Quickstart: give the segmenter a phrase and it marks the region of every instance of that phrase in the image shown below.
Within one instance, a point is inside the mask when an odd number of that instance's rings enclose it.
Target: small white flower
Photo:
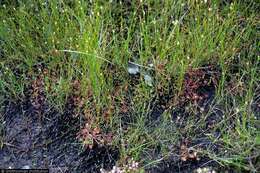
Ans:
[[[199,168],[195,171],[198,173],[202,173],[202,169],[200,168]]]
[[[175,24],[175,26],[179,24],[179,21],[177,20],[175,20],[171,23],[173,23],[174,26]]]

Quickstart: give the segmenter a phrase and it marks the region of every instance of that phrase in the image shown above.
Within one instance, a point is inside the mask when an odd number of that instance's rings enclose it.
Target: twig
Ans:
[[[97,58],[107,62],[113,65],[115,65],[114,63],[102,57],[98,56],[94,54],[84,52],[71,50],[66,50],[67,49],[63,50],[59,50],[57,51],[63,52],[74,53],[86,55],[93,56]],[[146,66],[135,63],[131,61],[128,61],[128,63],[141,67],[147,69],[155,71],[157,69],[153,68]],[[167,76],[167,75],[161,72],[158,72],[165,76]]]
[[[128,62],[128,63],[141,67],[151,70],[155,70],[156,69],[146,66],[142,65],[129,61]]]
[[[57,51],[64,52],[74,53],[86,55],[93,56],[97,58],[107,62],[114,65],[115,64],[110,61],[102,57],[98,56],[94,54],[84,52],[71,50],[59,50]]]

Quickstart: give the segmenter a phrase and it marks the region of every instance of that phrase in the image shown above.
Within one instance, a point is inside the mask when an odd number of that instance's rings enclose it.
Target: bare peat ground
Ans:
[[[57,112],[45,109],[45,113],[40,116],[28,103],[22,104],[17,105],[11,104],[7,104],[3,116],[4,127],[3,128],[4,144],[0,152],[0,168],[21,168],[28,166],[31,168],[48,168],[52,173],[63,172],[98,172],[101,167],[108,169],[114,165],[119,155],[118,150],[110,148],[100,147],[93,148],[92,150],[83,149],[81,143],[77,142],[76,138],[80,124],[80,118],[74,118],[68,114],[58,114]]]

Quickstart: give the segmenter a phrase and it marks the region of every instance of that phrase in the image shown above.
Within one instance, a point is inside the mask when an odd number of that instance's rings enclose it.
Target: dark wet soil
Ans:
[[[75,118],[68,114],[61,114],[50,109],[46,109],[44,114],[40,114],[36,111],[33,108],[30,104],[21,104],[17,105],[9,103],[7,104],[2,118],[3,124],[3,128],[2,128],[4,144],[0,151],[0,168],[22,168],[27,165],[31,168],[47,168],[51,170],[49,171],[54,173],[63,172],[99,172],[100,168],[110,169],[114,165],[119,156],[118,150],[106,147],[96,147],[91,150],[83,148],[81,144],[76,140],[77,133],[80,127],[80,118]]]
[[[157,166],[148,171],[150,172],[149,173],[186,173],[190,173],[197,169],[201,167],[212,167],[217,166],[217,164],[209,161],[210,160],[204,159],[203,159],[199,161],[195,161],[181,162],[182,161],[177,162],[175,161],[179,159],[178,158],[172,157],[165,161],[164,161]]]

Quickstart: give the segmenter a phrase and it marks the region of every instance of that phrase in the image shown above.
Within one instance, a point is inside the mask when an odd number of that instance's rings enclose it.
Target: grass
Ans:
[[[254,1],[236,1],[231,3],[216,0],[208,1],[176,1],[168,0],[161,2],[155,0],[147,1],[95,1],[91,2],[79,1],[53,1],[37,0],[24,2],[16,1],[1,2],[0,13],[0,45],[1,51],[0,80],[1,106],[7,101],[16,102],[25,100],[29,98],[33,102],[42,98],[47,105],[63,112],[68,102],[73,105],[79,116],[85,116],[93,128],[99,127],[104,131],[111,131],[114,137],[111,145],[119,147],[121,156],[119,162],[123,162],[128,157],[132,157],[141,163],[144,168],[157,165],[160,161],[180,154],[179,149],[184,140],[188,140],[192,143],[201,138],[209,140],[211,145],[196,148],[201,157],[205,156],[223,165],[242,172],[247,171],[256,172],[260,170],[256,160],[259,156],[259,98],[259,59],[259,33],[257,29],[259,25],[258,3]],[[186,76],[190,69],[202,69],[209,65],[215,66],[219,75],[213,100],[205,111],[198,111],[202,106],[188,100],[185,105],[179,104],[184,92]],[[153,108],[166,101],[164,112],[157,121],[149,118],[153,113]],[[127,71],[129,61],[138,64],[140,68],[140,77],[129,75]],[[180,127],[172,117],[172,113],[179,108],[186,112],[177,112],[177,116],[186,118]],[[206,126],[208,119],[215,113],[220,117],[211,129]],[[144,79],[145,74],[151,75],[153,82],[152,86],[147,85]],[[37,85],[31,90],[33,81],[41,81],[44,85]],[[218,152],[212,149],[213,144],[218,146]],[[219,136],[215,136],[215,132],[219,132]],[[123,117],[128,117],[127,122]],[[154,148],[160,148],[157,152]]]

